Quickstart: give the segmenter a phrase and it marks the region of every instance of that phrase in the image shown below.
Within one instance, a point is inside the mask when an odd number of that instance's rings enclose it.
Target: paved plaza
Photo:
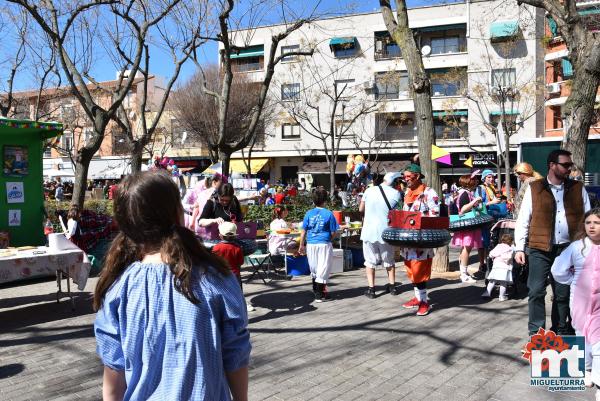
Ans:
[[[430,296],[434,308],[428,317],[416,317],[413,312],[399,306],[413,295],[404,273],[398,274],[402,292],[399,296],[381,295],[372,301],[364,297],[364,271],[360,269],[334,275],[330,286],[333,302],[314,304],[307,276],[288,281],[274,281],[267,285],[256,279],[244,286],[247,297],[257,309],[249,317],[253,347],[250,371],[250,400],[513,400],[523,401],[546,400],[594,400],[594,391],[553,393],[529,386],[529,366],[520,356],[520,348],[526,341],[527,304],[524,298],[499,303],[496,299],[485,301],[480,298],[484,284],[464,285],[458,282],[458,272],[432,278]],[[102,367],[96,355],[92,326],[94,318],[90,298],[97,279],[90,279],[84,292],[77,293],[77,309],[73,313],[66,297],[59,305],[55,301],[56,283],[50,280],[18,285],[0,287],[0,400],[100,400]],[[383,273],[378,271],[379,295],[384,285]]]

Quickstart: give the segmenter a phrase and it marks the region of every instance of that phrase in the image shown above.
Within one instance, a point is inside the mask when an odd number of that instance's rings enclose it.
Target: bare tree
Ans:
[[[316,1],[316,5],[304,16],[296,15],[285,1],[277,2],[277,7],[266,11],[265,6],[268,2],[257,0],[246,6],[246,12],[239,10],[242,17],[235,17],[234,8],[237,3],[233,0],[219,0],[220,11],[218,17],[218,33],[215,39],[220,43],[221,75],[221,84],[218,92],[205,86],[202,88],[206,94],[213,97],[216,101],[219,121],[216,141],[217,149],[210,149],[211,153],[217,152],[218,158],[221,163],[224,171],[229,171],[229,162],[231,154],[248,146],[253,142],[260,120],[267,97],[269,88],[276,66],[285,56],[277,54],[280,43],[291,34],[316,18],[315,10],[321,1]],[[253,110],[247,125],[235,141],[230,141],[227,124],[233,120],[228,115],[230,102],[239,94],[232,91],[234,76],[231,56],[237,54],[245,47],[249,45],[256,26],[260,24],[262,15],[280,13],[280,19],[283,23],[281,29],[271,35],[269,54],[265,58],[264,76],[259,83],[259,91],[258,102]],[[304,55],[309,56],[313,53],[312,49],[291,52],[286,55]],[[246,35],[244,38],[237,36],[240,31],[232,32],[232,30],[244,27]],[[203,69],[199,62],[196,58],[197,65],[202,73]]]
[[[569,59],[573,67],[574,73],[571,86],[571,92],[566,102],[563,112],[567,129],[562,146],[573,153],[573,161],[581,171],[585,170],[588,137],[590,128],[594,120],[596,97],[600,83],[600,35],[596,32],[598,21],[598,5],[593,8],[587,8],[594,14],[588,15],[579,9],[576,0],[516,0],[519,5],[526,4],[546,10],[555,22],[558,30],[569,51]],[[596,24],[596,28],[592,30],[590,24]]]
[[[452,98],[445,101],[443,105],[445,110],[443,118],[446,126],[442,136],[456,137],[456,134],[467,142],[468,146],[476,152],[480,152],[471,143],[468,130],[472,136],[478,129],[492,137],[490,145],[497,147],[498,163],[493,163],[497,167],[500,179],[501,165],[503,164],[504,179],[499,181],[498,186],[502,187],[502,181],[506,182],[507,196],[510,200],[510,138],[522,131],[526,122],[535,117],[537,112],[544,106],[542,101],[545,88],[543,77],[537,77],[534,69],[530,68],[535,62],[529,57],[511,56],[515,53],[528,53],[517,51],[525,45],[523,38],[514,38],[494,45],[487,39],[481,39],[485,52],[481,60],[474,62],[471,67],[475,72],[470,74],[468,86],[466,75],[456,68],[445,73],[442,81],[452,86],[459,82],[461,98]],[[470,114],[468,128],[464,117],[454,112],[464,99],[468,100],[474,113]],[[499,60],[494,56],[492,46],[503,57]],[[491,83],[487,72],[491,70]],[[481,74],[475,71],[486,71]]]
[[[73,94],[79,102],[92,123],[93,133],[89,140],[78,152],[75,158],[76,170],[73,203],[83,207],[88,169],[91,159],[98,150],[105,136],[105,131],[131,89],[142,61],[150,30],[157,25],[179,4],[180,0],[150,3],[139,0],[124,2],[113,0],[62,2],[47,0],[40,4],[33,3],[28,0],[7,0],[25,9],[39,27],[48,35],[60,61],[63,73],[71,88]],[[103,55],[92,52],[104,50],[104,55],[109,56],[119,71],[124,71],[117,77],[113,91],[113,96],[105,104],[92,94],[92,90],[83,79],[90,78],[94,61]],[[120,46],[112,47],[116,41]]]
[[[355,124],[380,107],[379,103],[368,99],[363,88],[352,79],[353,64],[340,65],[335,58],[325,52],[315,50],[313,57],[304,59],[294,63],[287,64],[288,68],[286,73],[279,75],[279,85],[274,87],[281,91],[272,96],[281,98],[279,105],[291,121],[299,126],[301,131],[318,140],[325,155],[330,177],[330,194],[333,199],[335,186],[335,174],[340,148],[343,143],[347,146],[353,142],[354,138],[361,135],[354,131]]]
[[[432,146],[436,141],[434,128],[431,95],[431,83],[423,64],[421,53],[416,44],[415,37],[409,26],[407,9],[405,0],[396,0],[396,16],[395,18],[389,0],[379,0],[383,18],[386,26],[392,38],[400,48],[406,65],[415,108],[415,117],[418,136],[418,146],[421,166],[430,186],[440,193],[441,185],[437,163],[431,160]],[[437,249],[433,264],[434,271],[449,271],[449,265],[448,246]]]
[[[180,74],[182,67],[207,39],[201,39],[208,34],[207,29],[204,24],[209,20],[208,15],[209,11],[208,3],[202,2],[188,4],[184,7],[176,8],[157,25],[154,48],[159,47],[168,53],[174,66],[174,70],[164,87],[159,89],[156,85],[158,78],[150,74],[150,46],[146,44],[143,50],[143,62],[139,69],[139,76],[137,104],[131,104],[126,111],[123,102],[113,118],[125,134],[131,157],[131,172],[141,171],[143,153],[145,149],[152,140],[159,126],[174,85]],[[126,54],[118,38],[115,38],[114,45],[120,54]],[[132,20],[131,23],[138,32],[142,28],[137,21]],[[195,10],[192,5],[196,6]]]
[[[206,92],[216,93],[221,92],[222,76],[217,65],[204,67],[202,72],[198,71],[193,77],[174,93],[170,102],[170,107],[189,137],[206,147],[213,162],[224,161],[220,157],[221,145],[225,144],[232,147],[244,139],[243,136],[247,131],[258,106],[260,91],[260,85],[250,81],[243,75],[235,75],[230,88],[236,95],[231,97],[228,103],[227,121],[223,125],[225,132],[221,131],[221,122],[219,112],[219,105],[215,97]],[[223,166],[223,171],[226,175],[229,167]],[[264,125],[259,118],[259,126]]]

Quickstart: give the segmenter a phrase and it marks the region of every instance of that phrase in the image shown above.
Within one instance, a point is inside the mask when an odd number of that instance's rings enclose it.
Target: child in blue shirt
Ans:
[[[313,201],[316,207],[308,211],[304,217],[302,225],[302,230],[300,242],[299,253],[307,255],[313,283],[313,290],[316,302],[322,302],[330,300],[326,285],[328,281],[331,269],[333,253],[332,239],[339,227],[338,223],[335,218],[332,212],[323,207],[327,200],[328,196],[327,191],[323,189],[316,189],[313,194]],[[306,239],[306,245],[304,245]]]

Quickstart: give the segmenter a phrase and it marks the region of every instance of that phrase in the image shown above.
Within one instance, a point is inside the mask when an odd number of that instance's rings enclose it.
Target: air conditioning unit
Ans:
[[[379,40],[375,42],[375,52],[380,53],[383,51],[383,42]]]
[[[561,92],[561,90],[560,83],[551,83],[547,85],[547,89],[550,94],[557,94]]]
[[[375,81],[373,80],[369,80],[364,82],[363,83],[363,89],[367,90],[371,90],[373,89],[375,85]]]

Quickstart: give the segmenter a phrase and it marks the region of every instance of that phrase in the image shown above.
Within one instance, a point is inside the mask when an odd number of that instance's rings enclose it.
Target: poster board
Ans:
[[[0,162],[2,166],[0,177],[0,231],[8,232],[11,246],[42,245],[46,242],[43,231],[44,216],[43,169],[42,156],[45,143],[48,139],[62,134],[62,124],[16,120],[0,118]]]

